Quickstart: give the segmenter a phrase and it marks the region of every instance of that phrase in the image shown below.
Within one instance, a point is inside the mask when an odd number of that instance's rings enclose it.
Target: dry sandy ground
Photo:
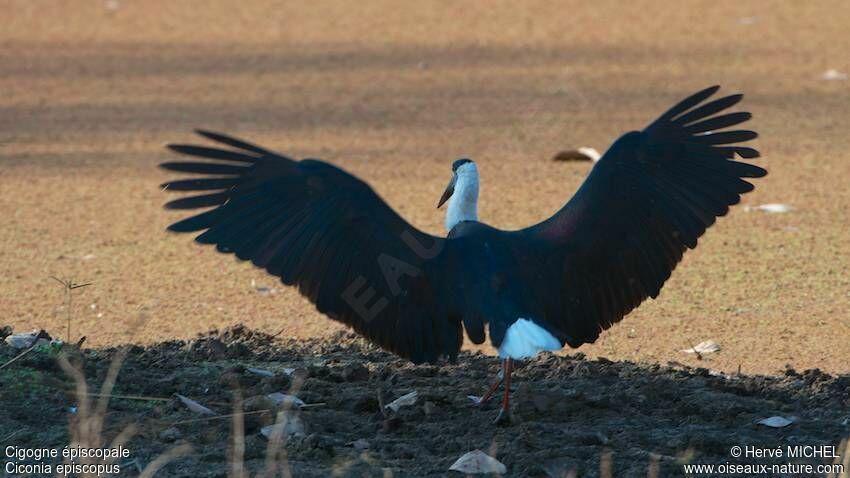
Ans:
[[[850,371],[850,212],[850,129],[850,81],[820,79],[828,68],[850,73],[850,6],[845,2],[685,2],[674,8],[663,2],[477,2],[399,3],[300,2],[92,1],[61,7],[56,2],[24,0],[0,4],[0,178],[0,321],[20,329],[44,328],[64,336],[63,292],[50,275],[94,283],[75,292],[72,336],[86,335],[90,345],[187,337],[207,329],[239,323],[291,337],[324,336],[339,330],[297,294],[247,266],[162,231],[176,217],[159,208],[167,197],[156,186],[168,177],[154,166],[170,157],[161,147],[168,142],[192,140],[195,126],[226,131],[300,157],[317,156],[343,166],[366,179],[412,223],[432,233],[441,233],[442,212],[433,209],[456,157],[472,156],[483,174],[481,219],[502,227],[517,228],[547,217],[568,199],[589,169],[589,164],[554,163],[548,159],[560,149],[586,145],[602,150],[622,132],[641,127],[682,96],[714,82],[747,94],[744,106],[754,113],[763,163],[771,173],[742,204],[789,203],[795,211],[785,214],[748,213],[740,206],[715,226],[677,270],[658,300],[645,304],[583,352],[593,356],[665,363],[672,360],[722,370],[773,374],[786,367]],[[701,361],[679,351],[709,338],[723,349]],[[257,292],[259,286],[274,287],[273,293]]]

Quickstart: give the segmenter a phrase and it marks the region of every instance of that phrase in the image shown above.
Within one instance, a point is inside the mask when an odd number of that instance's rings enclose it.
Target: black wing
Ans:
[[[444,240],[421,232],[402,219],[365,183],[337,167],[318,160],[293,160],[231,137],[199,130],[203,136],[233,148],[223,149],[189,145],[168,145],[175,152],[214,161],[162,163],[163,169],[194,174],[201,177],[166,182],[162,185],[166,190],[202,193],[168,202],[165,207],[172,209],[213,208],[170,225],[168,229],[177,232],[203,232],[195,238],[200,243],[216,245],[218,251],[232,254],[265,269],[289,285],[297,285],[301,293],[314,303],[319,311],[346,324],[386,349],[416,362],[437,360],[441,356],[456,357],[462,343],[462,329],[459,320],[450,320],[437,299],[439,283],[428,264],[441,250]]]
[[[616,141],[600,160],[571,200],[550,219],[530,228],[517,232],[514,236],[539,242],[539,253],[547,270],[539,276],[547,281],[549,293],[540,298],[545,324],[565,342],[574,347],[594,341],[602,331],[621,319],[648,297],[656,297],[687,249],[696,247],[698,238],[745,193],[753,190],[753,185],[742,178],[758,178],[768,174],[763,168],[732,160],[736,154],[743,158],[757,158],[758,150],[737,144],[756,138],[757,133],[747,130],[718,130],[740,124],[752,117],[746,112],[717,114],[738,103],[743,95],[733,95],[703,103],[720,88],[715,86],[696,93],[677,104],[642,131],[628,133]]]

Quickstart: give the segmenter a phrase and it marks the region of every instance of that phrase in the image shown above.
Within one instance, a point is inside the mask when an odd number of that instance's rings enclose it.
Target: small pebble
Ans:
[[[165,442],[171,443],[181,438],[183,434],[175,427],[171,427],[162,431],[159,435],[160,439],[161,439]]]

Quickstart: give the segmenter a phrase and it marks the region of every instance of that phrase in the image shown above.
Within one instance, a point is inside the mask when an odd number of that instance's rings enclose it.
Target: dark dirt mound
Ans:
[[[238,326],[224,331],[214,331],[191,341],[171,341],[148,347],[129,346],[113,395],[154,398],[150,400],[112,398],[105,419],[104,438],[107,444],[130,423],[138,428],[128,445],[135,463],[124,463],[121,476],[137,475],[135,464],[145,465],[182,440],[192,444],[192,452],[168,465],[159,476],[229,476],[228,457],[234,434],[232,418],[205,418],[173,398],[175,393],[187,396],[221,414],[231,413],[240,397],[251,414],[245,416],[245,465],[252,474],[264,469],[268,441],[259,431],[274,420],[262,395],[287,391],[310,403],[322,404],[298,412],[306,433],[287,442],[283,456],[293,476],[447,476],[450,465],[465,452],[480,448],[505,463],[509,476],[564,476],[573,469],[579,476],[598,476],[603,456],[610,456],[613,476],[645,476],[651,463],[659,465],[662,476],[682,474],[684,463],[772,463],[771,459],[730,457],[732,446],[837,445],[850,434],[850,376],[830,376],[814,369],[800,373],[788,369],[783,377],[717,375],[709,370],[584,359],[582,354],[566,357],[545,355],[517,367],[514,384],[514,425],[502,428],[492,425],[497,405],[476,409],[466,395],[480,395],[499,367],[497,359],[477,354],[462,354],[457,364],[415,366],[368,345],[350,334],[332,340],[300,342],[282,340]],[[77,402],[72,381],[57,364],[54,350],[36,350],[0,371],[0,441],[23,447],[65,447]],[[118,349],[86,349],[70,361],[81,364],[92,390],[99,388]],[[417,390],[419,401],[395,414],[381,413],[381,404]],[[794,423],[784,428],[768,428],[755,422],[774,415],[794,418]],[[19,353],[0,344],[0,364]],[[825,463],[833,459],[813,458],[802,462]],[[775,462],[800,462],[796,459],[780,459]]]

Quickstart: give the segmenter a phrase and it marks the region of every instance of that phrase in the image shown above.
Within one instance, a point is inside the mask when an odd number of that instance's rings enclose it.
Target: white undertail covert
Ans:
[[[563,345],[552,334],[529,319],[520,318],[509,327],[501,344],[498,348],[500,358],[521,359],[535,357],[540,351],[556,351],[562,349]]]

